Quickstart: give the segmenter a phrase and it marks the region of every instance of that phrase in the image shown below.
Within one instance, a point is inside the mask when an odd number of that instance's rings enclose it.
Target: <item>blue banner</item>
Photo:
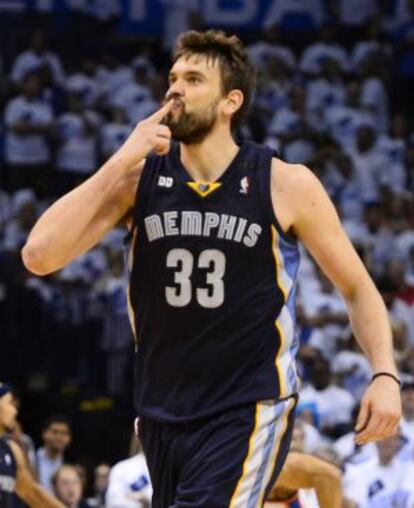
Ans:
[[[228,28],[240,31],[261,29],[276,4],[279,0],[198,0],[200,13],[207,26]],[[120,31],[127,33],[147,34],[160,35],[162,28],[162,22],[164,15],[164,6],[160,0],[119,0],[122,10],[121,21],[119,27]],[[0,11],[14,10],[38,10],[42,12],[58,12],[64,15],[68,8],[68,0],[0,0]]]

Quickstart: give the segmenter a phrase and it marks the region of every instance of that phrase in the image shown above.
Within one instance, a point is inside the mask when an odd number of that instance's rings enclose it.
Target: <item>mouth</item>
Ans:
[[[175,99],[172,106],[171,111],[179,111],[183,109],[184,107],[183,103],[178,99]]]

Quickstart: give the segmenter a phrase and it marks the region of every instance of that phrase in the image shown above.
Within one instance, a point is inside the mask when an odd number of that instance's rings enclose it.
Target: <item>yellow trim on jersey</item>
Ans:
[[[279,275],[282,271],[281,267],[282,263],[280,259],[280,251],[276,247],[279,237],[275,226],[271,224],[272,242],[272,250],[275,261],[277,272],[277,278],[276,282],[283,294],[285,304],[287,301],[288,296],[288,292],[284,285],[282,279]]]
[[[237,500],[239,493],[240,489],[242,485],[249,473],[248,466],[253,454],[254,450],[254,441],[260,425],[260,421],[259,414],[260,407],[259,403],[256,403],[255,418],[255,422],[253,431],[250,437],[249,442],[248,452],[243,464],[243,468],[241,477],[240,477],[235,490],[230,501],[229,508],[234,508],[234,504]]]
[[[292,412],[295,407],[296,403],[295,399],[292,398],[287,402],[291,404],[291,406],[285,410],[282,416],[283,422],[282,427],[282,431],[278,433],[277,444],[274,446],[272,456],[269,462],[273,465],[271,470],[273,474],[276,465],[276,461],[277,461],[281,443],[288,429],[288,424],[290,416]],[[262,506],[263,502],[263,499],[265,491],[263,490],[260,496],[258,506]]]
[[[276,270],[276,285],[281,291],[284,298],[284,304],[286,304],[288,296],[287,291],[283,284],[282,277],[280,276],[281,270],[280,252],[277,248],[278,234],[275,226],[271,224],[272,244],[272,251],[275,262]],[[275,364],[279,381],[280,393],[280,397],[284,397],[286,394],[286,389],[284,376],[282,374],[282,368],[280,364],[280,353],[285,349],[286,339],[284,333],[279,321],[280,315],[275,322],[275,326],[279,334],[280,342],[279,348],[275,358]]]
[[[221,187],[222,184],[217,182],[209,182],[200,181],[196,182],[187,182],[187,185],[198,194],[202,197],[205,197]]]
[[[130,322],[134,337],[135,343],[139,342],[138,341],[138,337],[136,332],[135,319],[135,313],[131,303],[130,296],[130,281],[127,288],[127,306],[128,314]],[[137,237],[137,228],[135,228],[131,241],[130,249],[128,255],[128,264],[129,270],[132,270],[133,263],[134,257],[134,253],[135,245]]]

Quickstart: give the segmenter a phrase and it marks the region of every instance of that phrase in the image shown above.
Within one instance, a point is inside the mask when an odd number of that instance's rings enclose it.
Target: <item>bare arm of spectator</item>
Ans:
[[[172,134],[168,127],[160,123],[172,106],[172,99],[150,117],[138,124],[124,144],[112,158],[108,161],[91,177],[81,185],[58,200],[42,215],[34,227],[22,252],[23,261],[26,267],[35,274],[42,275],[58,270],[78,256],[91,248],[125,216],[133,206],[136,189],[143,166],[143,161],[150,151],[154,150],[159,154],[168,153]]]
[[[281,491],[293,493],[301,489],[313,488],[316,492],[320,508],[341,508],[342,502],[341,472],[337,467],[313,456],[295,452],[290,452],[281,473],[271,493],[270,499],[277,498],[278,492]]]
[[[64,508],[64,505],[49,493],[35,481],[29,469],[24,455],[21,449],[16,443],[10,442],[10,445],[17,464],[16,489],[16,494],[26,503],[33,508]]]

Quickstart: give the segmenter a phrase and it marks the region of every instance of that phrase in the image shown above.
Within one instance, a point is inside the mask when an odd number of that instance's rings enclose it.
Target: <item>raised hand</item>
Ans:
[[[146,157],[152,150],[158,155],[164,155],[169,152],[171,141],[171,132],[169,128],[161,123],[171,109],[174,100],[169,100],[157,111],[147,118],[139,122],[124,143],[116,153],[115,156],[124,159],[128,167],[134,167]]]

